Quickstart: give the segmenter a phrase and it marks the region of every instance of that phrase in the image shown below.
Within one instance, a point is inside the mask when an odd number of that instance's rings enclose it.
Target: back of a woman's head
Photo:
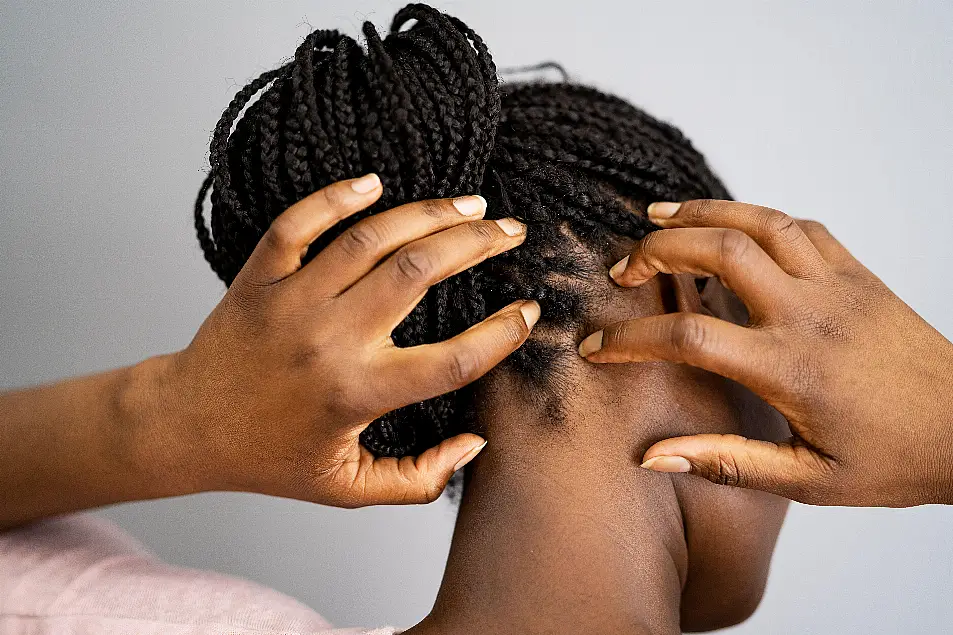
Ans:
[[[410,201],[480,193],[488,200],[487,218],[515,217],[529,226],[524,245],[436,285],[392,334],[397,346],[410,346],[442,340],[455,335],[512,301],[535,298],[543,309],[536,335],[503,364],[534,389],[551,382],[563,356],[574,354],[574,337],[586,321],[588,280],[604,276],[607,251],[621,240],[638,239],[654,228],[638,211],[651,201],[728,197],[727,191],[681,133],[622,100],[583,86],[567,83],[501,83],[485,43],[462,22],[419,3],[398,11],[388,36],[382,40],[370,22],[363,25],[366,47],[335,31],[315,31],[298,47],[293,60],[253,81],[235,96],[213,133],[210,151],[211,170],[196,204],[196,228],[206,258],[225,283],[230,284],[273,219],[292,204],[332,182],[374,172],[383,180],[383,195],[372,208],[339,224],[312,245],[310,257],[359,219]],[[471,388],[392,411],[374,422],[362,435],[363,444],[378,455],[412,455],[477,424]],[[211,188],[210,233],[201,208]]]

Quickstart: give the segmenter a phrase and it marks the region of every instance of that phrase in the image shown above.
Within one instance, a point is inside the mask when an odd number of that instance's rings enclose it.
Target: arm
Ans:
[[[165,356],[148,360],[135,366],[0,395],[0,528],[6,528],[35,518],[118,502],[191,493],[202,489],[188,476],[196,473],[187,452],[162,413],[174,395],[163,394],[173,357]]]
[[[335,183],[292,206],[273,223],[226,294],[185,350],[128,368],[0,395],[0,529],[49,515],[118,502],[214,490],[253,491],[348,507],[372,504],[427,502],[438,496],[453,473],[482,450],[484,440],[473,434],[456,435],[416,457],[376,458],[358,443],[361,430],[387,411],[462,387],[484,374],[524,341],[539,314],[535,302],[517,302],[446,342],[398,349],[388,335],[434,283],[523,242],[526,227],[513,220],[482,221],[486,203],[474,196],[409,204],[361,220],[306,264],[301,261],[312,241],[340,220],[371,205],[381,194],[380,180],[373,176]]]

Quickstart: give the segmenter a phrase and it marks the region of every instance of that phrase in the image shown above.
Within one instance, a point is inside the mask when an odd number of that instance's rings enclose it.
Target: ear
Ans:
[[[695,276],[688,274],[665,275],[671,279],[672,290],[674,297],[676,310],[680,312],[688,312],[699,313],[703,312],[703,302],[695,282]]]
[[[728,289],[716,278],[709,278],[701,294],[701,300],[703,311],[721,319],[741,325],[746,325],[750,317],[747,308],[737,295]]]

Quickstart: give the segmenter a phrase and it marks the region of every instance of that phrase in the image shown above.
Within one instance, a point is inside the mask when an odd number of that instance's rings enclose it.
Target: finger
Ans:
[[[374,458],[369,451],[361,447],[361,461],[356,465],[344,464],[338,474],[346,474],[347,499],[351,506],[386,504],[420,504],[432,502],[440,496],[453,474],[475,458],[486,445],[486,441],[475,434],[465,433],[446,440],[416,457],[393,458],[389,457]]]
[[[649,361],[667,361],[685,363],[716,373],[744,384],[757,393],[774,393],[784,374],[778,366],[780,355],[775,340],[764,332],[730,323],[708,315],[693,313],[674,313],[614,323],[588,336],[579,346],[579,353],[589,361],[597,363],[619,363]]]
[[[788,297],[792,279],[747,235],[737,229],[711,228],[678,228],[653,232],[638,242],[630,255],[615,265],[610,271],[610,276],[621,286],[638,286],[658,273],[680,274],[685,273],[718,277],[724,285],[734,291],[754,313],[763,313],[779,304],[782,298]]]
[[[236,279],[240,283],[271,284],[289,276],[298,270],[310,244],[321,234],[342,219],[366,208],[379,198],[382,191],[380,180],[374,173],[362,177],[336,182],[308,196],[290,207],[275,219],[261,239]]]
[[[534,301],[519,301],[508,306],[458,335],[443,342],[406,348],[389,347],[382,354],[379,363],[380,383],[388,389],[379,391],[386,399],[378,406],[381,412],[428,399],[463,387],[484,375],[525,342],[540,315],[540,306]]]
[[[474,221],[447,229],[404,246],[339,297],[350,306],[366,314],[362,325],[373,330],[385,339],[422,298],[432,285],[502,252],[522,244],[525,239],[526,226],[511,218],[495,221]],[[367,312],[368,307],[374,307],[373,311]]]
[[[450,227],[481,218],[486,211],[486,201],[480,195],[447,199],[427,200],[404,205],[360,221],[346,231],[323,250],[305,267],[304,273],[324,290],[335,295],[344,291],[373,269],[384,258],[406,244]]]
[[[805,219],[797,219],[798,225],[824,259],[834,270],[843,271],[853,271],[859,269],[864,269],[863,265],[835,238],[823,224],[817,221]]]
[[[748,235],[788,274],[801,278],[814,278],[823,275],[826,269],[824,260],[793,218],[775,209],[740,202],[719,200],[693,200],[680,203],[658,202],[649,206],[648,213],[650,220],[663,227],[718,227],[738,230]]]
[[[749,439],[738,435],[722,434],[701,434],[664,440],[650,447],[643,457],[642,467],[659,472],[689,472],[718,484],[757,489],[804,502],[809,502],[817,497],[830,481],[830,476],[836,465],[835,461],[800,443],[789,441],[778,443]]]

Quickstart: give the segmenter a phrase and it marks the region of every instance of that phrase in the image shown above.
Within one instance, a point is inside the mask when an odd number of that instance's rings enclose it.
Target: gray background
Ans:
[[[357,32],[364,17],[386,27],[400,2],[359,1],[255,3],[215,2],[3,2],[0,13],[0,386],[15,386],[134,362],[146,356],[183,347],[224,291],[199,254],[189,212],[204,169],[210,130],[237,87],[291,54],[311,25]],[[740,198],[822,220],[874,271],[947,337],[953,336],[950,268],[953,143],[953,10],[947,2],[567,2],[483,0],[439,3],[483,34],[501,66],[558,59],[580,78],[622,95],[684,128]],[[427,611],[439,581],[454,516],[445,500],[428,507],[344,511],[261,497],[219,494],[122,506],[105,512],[172,562],[244,575],[298,597],[339,624],[412,623]],[[758,613],[736,633],[949,633],[953,621],[953,509],[925,508],[904,511],[795,508],[782,533],[766,597]]]

